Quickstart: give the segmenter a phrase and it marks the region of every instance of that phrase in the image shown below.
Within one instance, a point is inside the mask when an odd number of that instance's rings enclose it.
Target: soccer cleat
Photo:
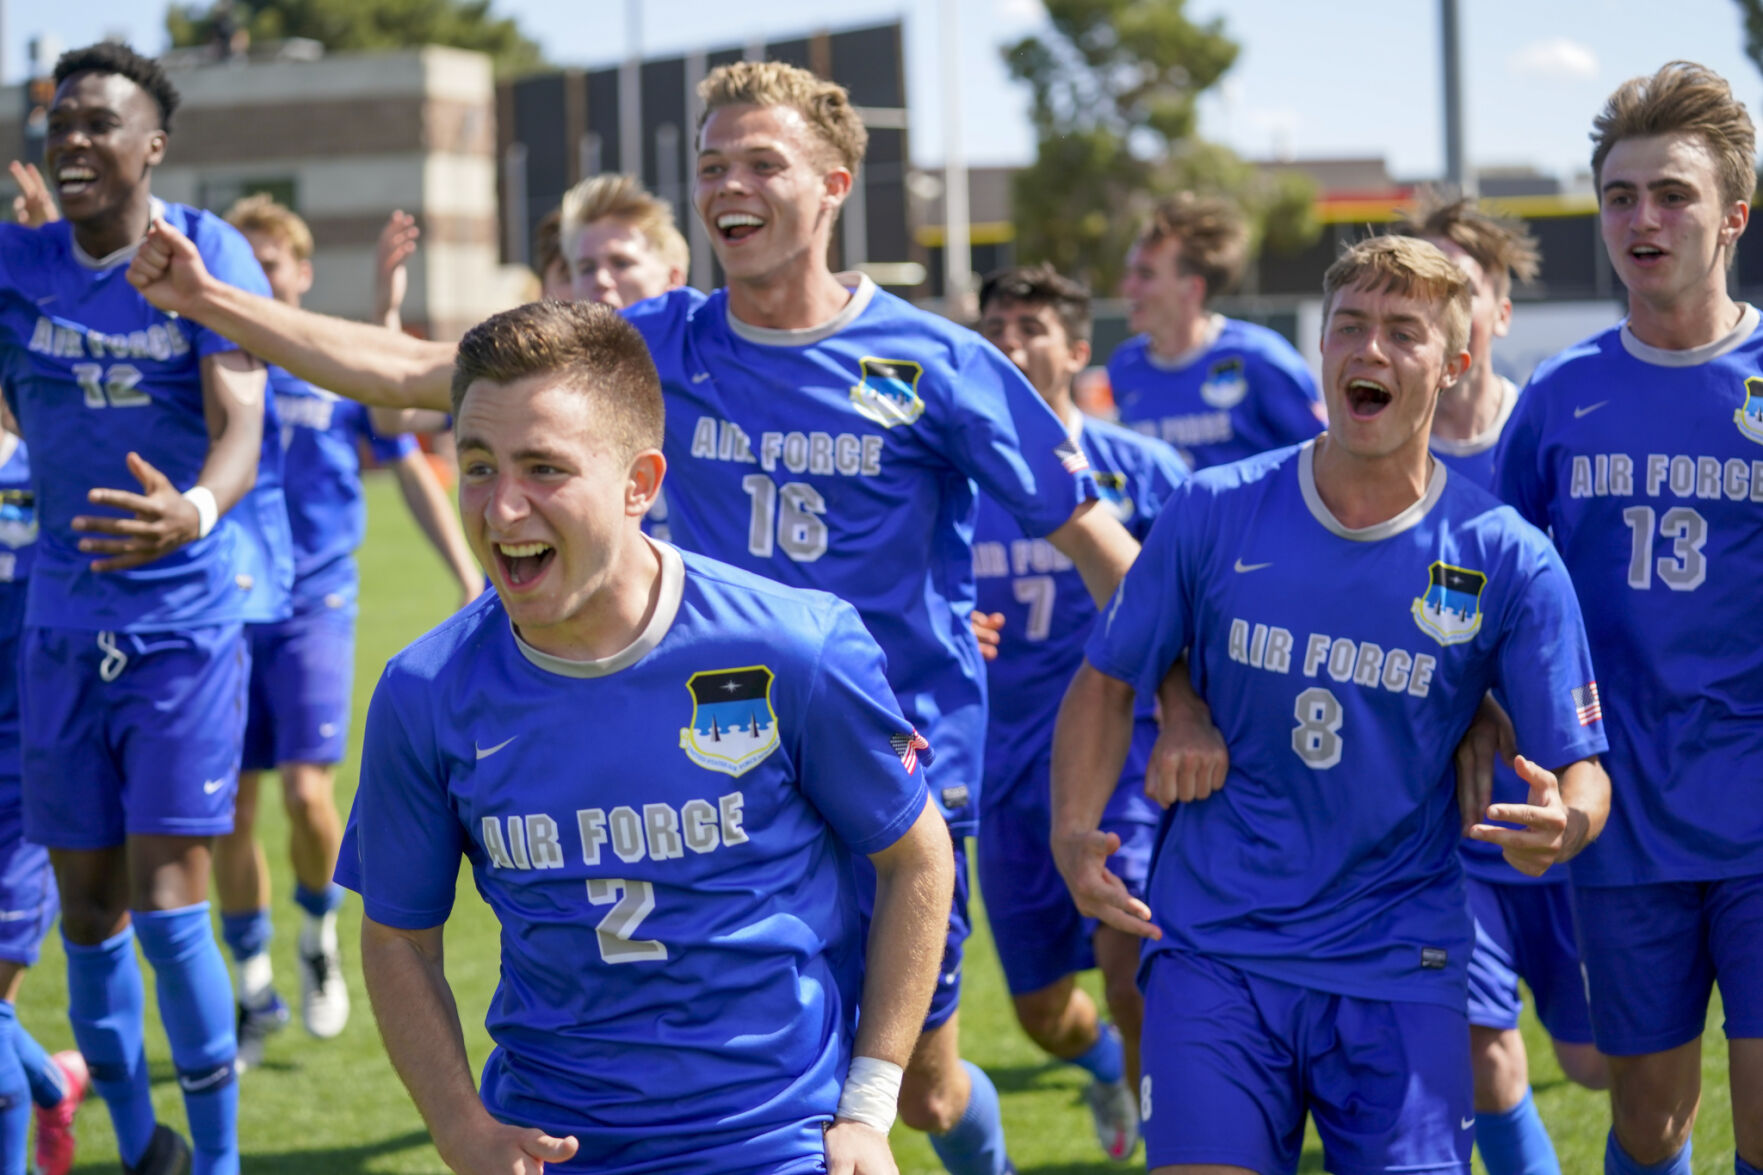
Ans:
[[[262,1065],[267,1038],[285,1027],[291,1018],[290,1010],[280,996],[272,990],[267,1000],[261,1007],[251,1008],[242,1003],[237,1004],[237,1044],[236,1069],[239,1073]]]
[[[89,1073],[82,1055],[73,1049],[53,1054],[51,1060],[62,1073],[64,1092],[62,1100],[53,1107],[33,1107],[36,1123],[35,1166],[40,1175],[66,1175],[71,1169],[75,1152],[75,1140],[72,1128],[74,1116],[90,1089]]]
[[[300,939],[299,959],[302,996],[302,1015],[305,1028],[313,1036],[322,1039],[334,1038],[343,1031],[349,1017],[350,1001],[340,964],[340,953],[332,936],[309,934],[303,930]]]
[[[1085,1099],[1091,1112],[1098,1139],[1108,1157],[1117,1162],[1127,1162],[1136,1150],[1140,1135],[1137,1101],[1126,1081],[1112,1082],[1093,1081],[1085,1092]]]
[[[191,1163],[191,1151],[184,1139],[161,1122],[156,1127],[147,1149],[137,1164],[131,1166],[126,1163],[122,1164],[125,1175],[188,1175]]]

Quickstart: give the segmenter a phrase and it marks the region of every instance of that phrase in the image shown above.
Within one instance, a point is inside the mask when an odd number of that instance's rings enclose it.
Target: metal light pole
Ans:
[[[961,79],[959,17],[960,0],[941,0],[942,26],[941,51],[945,156],[944,171],[944,285],[947,314],[959,321],[972,317],[973,307],[968,180],[962,140],[960,91]]]
[[[1457,0],[1440,0],[1445,166],[1447,184],[1460,196],[1474,196],[1475,180],[1467,165],[1463,121],[1460,37]]]

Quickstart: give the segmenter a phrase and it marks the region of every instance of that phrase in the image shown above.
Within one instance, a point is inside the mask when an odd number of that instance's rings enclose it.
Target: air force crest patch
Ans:
[[[1430,566],[1428,587],[1423,597],[1412,600],[1411,612],[1418,626],[1442,645],[1461,643],[1473,638],[1481,627],[1480,595],[1487,581],[1484,573],[1434,561]]]
[[[33,544],[38,536],[38,522],[34,501],[34,493],[28,489],[8,489],[0,492],[0,544],[15,549]]]
[[[770,702],[769,690],[775,677],[767,666],[747,667],[699,672],[692,675],[686,684],[693,700],[691,724],[680,732],[680,745],[690,759],[700,767],[738,777],[756,766],[779,747],[776,717]]]
[[[888,359],[866,356],[860,359],[861,380],[850,391],[852,403],[861,414],[886,428],[913,423],[923,414],[924,404],[916,388],[923,371],[921,364],[910,360]]]
[[[1127,479],[1124,474],[1110,471],[1096,470],[1094,475],[1100,499],[1116,520],[1124,524],[1133,518],[1134,504],[1130,494]]]
[[[1763,444],[1763,377],[1750,377],[1745,382],[1745,397],[1742,404],[1734,413],[1734,419],[1740,432],[1755,443]]]
[[[1242,401],[1248,390],[1244,360],[1238,356],[1222,361],[1212,366],[1200,388],[1200,394],[1205,403],[1216,409],[1229,409]]]

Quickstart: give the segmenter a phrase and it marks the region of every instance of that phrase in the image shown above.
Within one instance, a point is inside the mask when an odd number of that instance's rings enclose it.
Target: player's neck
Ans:
[[[798,330],[816,327],[834,318],[850,299],[853,293],[841,284],[823,261],[811,261],[812,254],[804,254],[801,264],[760,277],[729,281],[727,288],[729,312],[737,319],[751,326],[775,330]]]
[[[1207,342],[1211,331],[1212,317],[1210,312],[1202,308],[1199,312],[1165,323],[1155,325],[1147,332],[1150,342],[1150,350],[1156,358],[1164,360],[1178,360],[1197,350]]]
[[[137,187],[125,204],[99,217],[72,223],[73,240],[85,254],[92,258],[103,258],[138,242],[145,237],[151,222],[153,204],[149,187],[144,183]]]
[[[1480,437],[1490,429],[1498,418],[1505,399],[1505,381],[1493,371],[1490,359],[1483,357],[1464,378],[1441,392],[1435,412],[1431,434],[1442,439],[1465,441]]]
[[[1640,342],[1662,350],[1689,350],[1715,342],[1733,330],[1742,316],[1742,308],[1726,293],[1723,270],[1720,285],[1711,284],[1666,303],[1647,300],[1630,293],[1628,325],[1631,332]]]
[[[1353,455],[1325,433],[1317,439],[1312,467],[1315,490],[1331,514],[1346,528],[1358,530],[1384,523],[1418,502],[1427,492],[1434,460],[1427,448],[1424,433],[1392,454],[1369,458]]]
[[[609,568],[605,579],[589,600],[569,621],[535,630],[520,629],[520,637],[529,645],[540,652],[569,661],[587,662],[609,659],[630,646],[643,634],[659,601],[662,577],[660,554],[640,533],[627,535],[614,565]]]

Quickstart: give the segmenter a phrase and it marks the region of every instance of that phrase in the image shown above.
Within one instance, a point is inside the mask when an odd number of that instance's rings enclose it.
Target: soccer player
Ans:
[[[570,300],[572,296],[572,278],[568,260],[563,253],[561,238],[561,209],[553,209],[542,218],[534,232],[534,268],[540,279],[541,297],[556,300]]]
[[[1493,844],[1466,838],[1460,846],[1476,939],[1469,965],[1471,1055],[1475,1081],[1476,1144],[1491,1175],[1560,1175],[1555,1150],[1532,1098],[1524,1041],[1518,1029],[1521,1006],[1519,979],[1529,986],[1563,1072],[1577,1083],[1597,1090],[1609,1087],[1608,1067],[1593,1043],[1566,876],[1558,870],[1533,879],[1509,867]],[[1540,261],[1535,242],[1520,226],[1488,214],[1467,199],[1434,206],[1398,224],[1398,231],[1429,241],[1462,269],[1472,286],[1468,373],[1440,395],[1429,442],[1432,453],[1454,473],[1492,490],[1494,448],[1518,401],[1518,388],[1492,369],[1492,341],[1507,334],[1512,312],[1511,285],[1534,278]],[[1491,802],[1522,803],[1529,789],[1503,761],[1495,760]],[[1479,814],[1490,801],[1479,796],[1471,809]]]
[[[390,662],[371,705],[361,781],[338,877],[364,895],[363,972],[389,1053],[453,1171],[766,1171],[895,1172],[886,1139],[899,1079],[930,997],[953,882],[950,843],[917,766],[925,747],[892,701],[879,650],[850,606],[822,593],[800,592],[646,538],[638,525],[664,472],[661,386],[641,335],[608,307],[539,302],[492,317],[461,340],[454,396],[466,528],[497,589]],[[502,925],[501,979],[488,1018],[497,1045],[475,1090],[441,960],[462,855]],[[865,960],[850,856],[872,859],[879,879]]]
[[[706,76],[694,202],[730,284],[711,296],[684,287],[626,310],[656,354],[670,411],[666,445],[676,490],[668,502],[673,542],[797,586],[825,589],[854,604],[887,656],[890,684],[909,718],[938,749],[933,793],[959,842],[976,825],[985,715],[983,670],[969,619],[973,603],[970,534],[974,484],[1075,562],[1092,599],[1105,600],[1137,549],[1128,532],[1097,504],[1085,457],[1021,374],[981,338],[885,293],[862,275],[834,275],[826,263],[832,228],[861,158],[867,134],[841,88],[779,63],[736,63]],[[129,278],[162,306],[188,314],[325,387],[387,406],[444,407],[451,348],[238,295],[208,277],[182,235],[167,227],[138,256]],[[953,1175],[999,1175],[1007,1166],[995,1089],[983,1072],[959,1059],[956,1011],[966,922],[964,895],[958,892],[938,995],[902,1087],[901,1118],[924,1131]]]
[[[1488,493],[1431,458],[1426,447],[1437,394],[1467,370],[1470,294],[1463,272],[1429,244],[1388,236],[1354,246],[1325,276],[1323,359],[1331,429],[1315,441],[1199,473],[1174,494],[1092,638],[1059,717],[1054,750],[1054,852],[1081,910],[1150,940],[1140,975],[1146,996],[1141,1107],[1149,1167],[1188,1175],[1295,1171],[1306,1112],[1313,1114],[1330,1171],[1468,1171],[1473,1115],[1465,1004],[1471,935],[1456,850],[1460,829],[1450,751],[1492,685],[1502,686],[1517,726],[1527,803],[1494,805],[1474,832],[1535,875],[1595,838],[1609,804],[1598,718],[1580,708],[1593,676],[1571,583],[1546,540]],[[1132,739],[1133,693],[1153,694],[1186,649],[1191,679],[1229,745],[1229,776],[1211,793],[1171,794],[1145,903],[1133,898],[1104,865],[1112,841],[1097,829]]]
[[[1193,468],[1201,469],[1309,439],[1321,429],[1322,404],[1308,367],[1286,339],[1266,327],[1226,318],[1207,309],[1210,301],[1238,281],[1247,262],[1248,234],[1238,209],[1221,200],[1184,193],[1159,204],[1129,252],[1122,292],[1129,302],[1129,326],[1139,334],[1116,349],[1107,367],[1120,422],[1175,446]]]
[[[245,240],[214,216],[153,199],[149,176],[164,155],[177,95],[157,63],[113,42],[64,54],[55,67],[44,171],[67,219],[36,230],[0,224],[0,383],[32,449],[32,484],[41,523],[21,658],[24,835],[49,848],[60,892],[73,1032],[112,1117],[122,1158],[131,1172],[182,1172],[192,1160],[184,1139],[155,1120],[142,1041],[144,990],[134,955],[136,940],[156,973],[159,1006],[191,1127],[198,1175],[237,1172],[235,1040],[225,965],[211,932],[207,896],[211,837],[229,831],[243,720],[246,651],[241,634],[240,527],[227,511],[252,486],[261,442],[264,376],[258,363],[212,332],[154,309],[125,280],[126,266],[155,218],[180,227],[216,278],[268,292]],[[139,493],[107,487],[128,480]]]
[[[27,1171],[26,1136],[34,1102],[37,1127],[35,1169],[48,1175],[67,1175],[76,1152],[72,1120],[89,1087],[88,1070],[78,1051],[62,1051],[50,1057],[18,1019],[15,1007],[25,970],[36,963],[40,944],[54,922],[59,905],[46,850],[22,837],[18,676],[15,671],[0,674],[0,1173],[22,1175]],[[0,664],[16,667],[26,611],[26,592],[38,529],[28,453],[17,435],[0,429]]]
[[[1589,691],[1581,703],[1609,725],[1611,783],[1620,793],[1605,840],[1573,864],[1573,894],[1597,1046],[1611,1056],[1613,1123],[1604,1168],[1613,1175],[1690,1172],[1690,1135],[1699,1100],[1701,1041],[1712,984],[1719,982],[1726,1016],[1737,1173],[1755,1175],[1763,1166],[1763,818],[1754,783],[1763,777],[1763,649],[1748,626],[1763,573],[1763,338],[1756,308],[1731,301],[1727,281],[1754,187],[1754,125],[1724,79],[1698,64],[1674,62],[1617,88],[1594,122],[1592,159],[1604,246],[1628,294],[1626,321],[1539,366],[1507,427],[1495,465],[1501,493],[1535,524],[1548,526],[1577,587],[1601,678],[1617,684],[1606,700]]]
[[[987,663],[989,694],[1008,703],[991,706],[987,725],[977,873],[1018,1022],[1042,1049],[1092,1074],[1086,1097],[1103,1148],[1113,1160],[1126,1160],[1138,1144],[1136,1092],[1142,1001],[1136,983],[1140,940],[1080,915],[1054,866],[1049,841],[1051,735],[1062,692],[1078,666],[1097,611],[1072,562],[1043,540],[1029,537],[1011,515],[982,496],[975,525],[974,566],[980,612],[1004,621],[998,655]],[[979,293],[979,330],[1026,375],[1087,456],[1106,507],[1140,540],[1187,471],[1171,447],[1123,428],[1083,416],[1072,400],[1072,381],[1090,362],[1090,296],[1086,288],[1043,265],[1002,271],[987,277]],[[1134,748],[1101,825],[1120,840],[1109,868],[1141,900],[1160,811],[1143,791],[1145,755],[1158,730],[1149,706],[1139,714]],[[1113,1026],[1101,1024],[1093,1000],[1075,984],[1076,972],[1100,966]]]
[[[687,243],[675,225],[671,206],[644,190],[633,176],[610,173],[586,179],[565,192],[561,207],[563,252],[570,268],[575,298],[622,308],[684,285],[690,262]]]
[[[309,1033],[324,1040],[338,1036],[347,1022],[349,999],[340,964],[335,917],[344,893],[332,880],[342,829],[333,794],[334,765],[341,760],[349,726],[358,577],[353,554],[364,536],[366,518],[359,473],[361,443],[395,472],[406,506],[459,584],[461,607],[477,595],[483,582],[445,491],[411,436],[379,437],[362,406],[319,390],[278,368],[268,375],[281,426],[274,440],[283,469],[294,553],[293,612],[276,623],[252,623],[246,631],[253,651],[245,745],[233,831],[215,842],[215,865],[225,939],[235,958],[240,1067],[261,1065],[266,1038],[289,1020],[289,1011],[273,985],[268,866],[253,830],[262,773],[273,767],[280,776],[296,885],[292,899],[304,913],[298,946],[302,1021]],[[236,202],[225,218],[246,236],[277,300],[297,306],[312,282],[312,236],[303,219],[261,194]]]

